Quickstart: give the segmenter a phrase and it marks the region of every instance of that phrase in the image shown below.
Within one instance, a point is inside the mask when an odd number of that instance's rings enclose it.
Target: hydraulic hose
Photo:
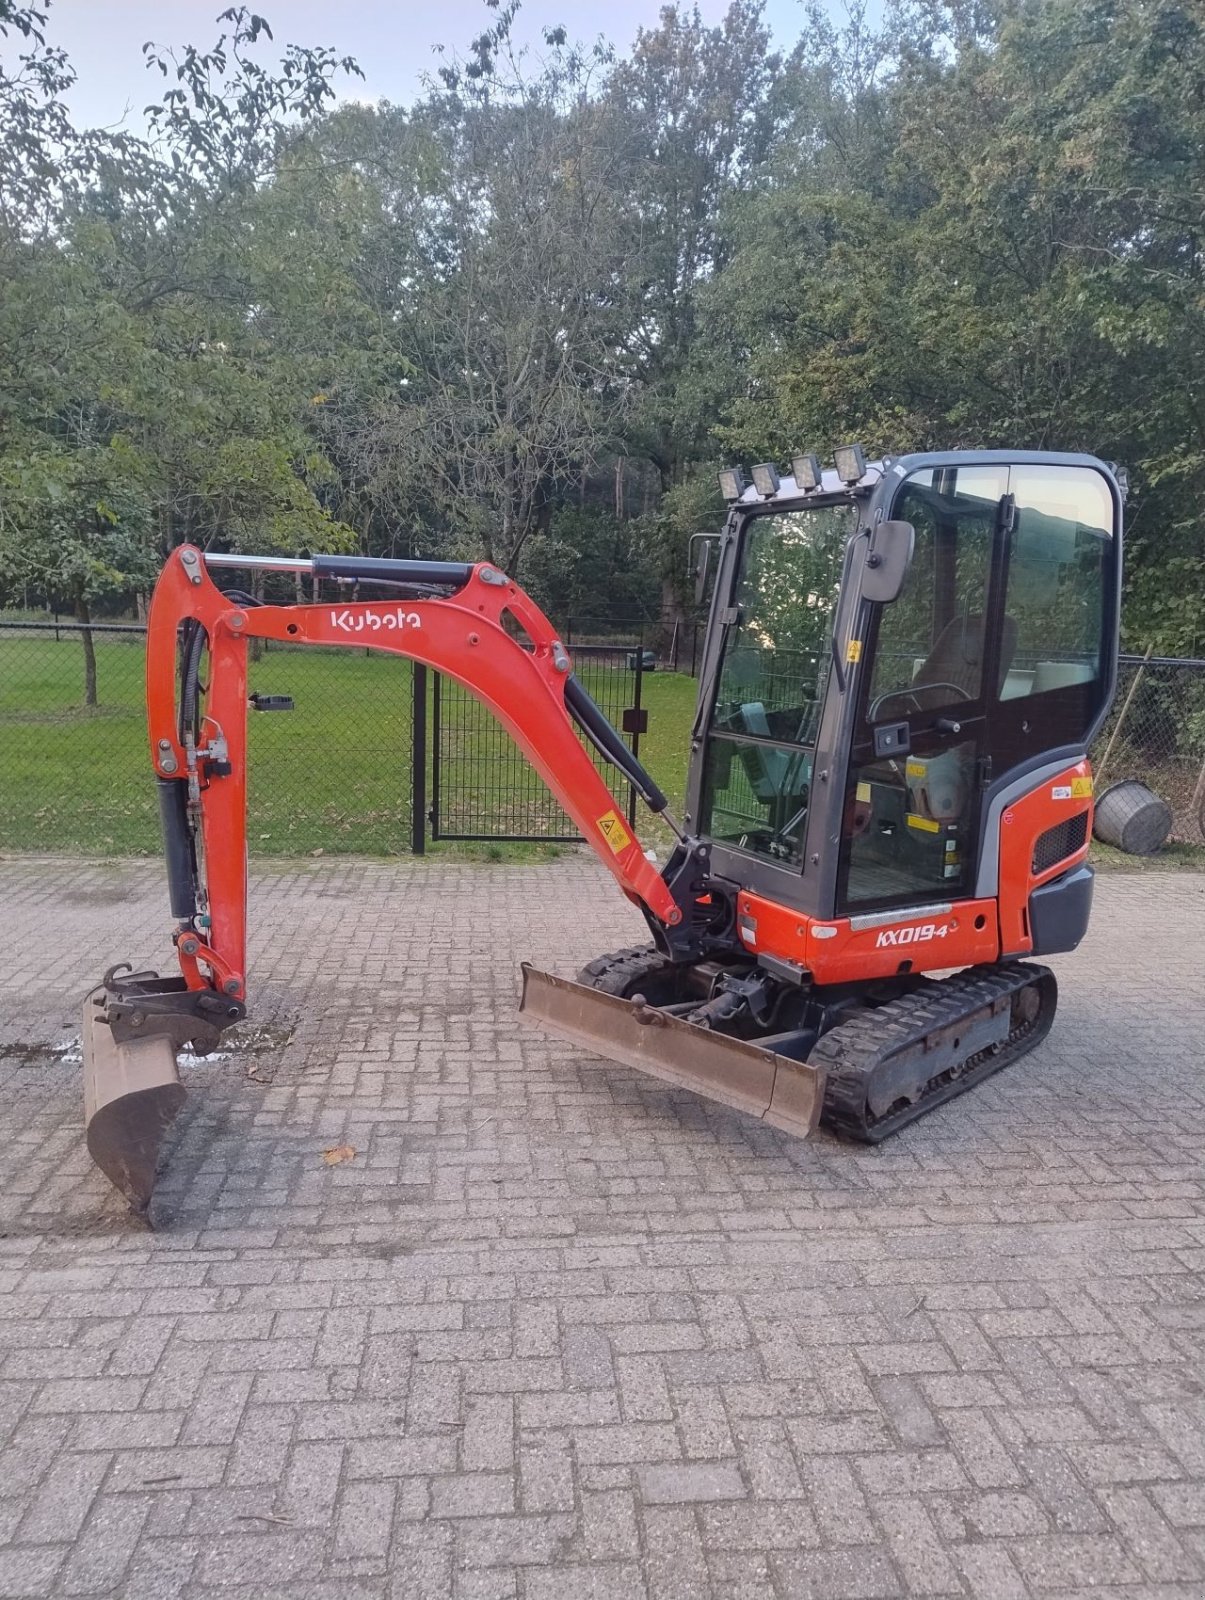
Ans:
[[[571,675],[565,684],[565,702],[575,722],[604,757],[625,775],[653,812],[659,814],[667,808],[668,799],[627,746],[601,709],[577,679]]]

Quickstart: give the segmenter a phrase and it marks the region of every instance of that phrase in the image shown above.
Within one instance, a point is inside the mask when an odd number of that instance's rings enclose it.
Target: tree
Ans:
[[[0,583],[17,589],[33,583],[44,594],[66,598],[80,622],[84,657],[84,706],[94,709],[98,703],[97,669],[91,624],[93,603],[109,595],[123,593],[132,581],[148,580],[157,563],[151,546],[152,510],[149,466],[122,441],[65,449],[35,447],[24,459],[9,455],[0,460],[0,490],[4,508],[0,518]]]

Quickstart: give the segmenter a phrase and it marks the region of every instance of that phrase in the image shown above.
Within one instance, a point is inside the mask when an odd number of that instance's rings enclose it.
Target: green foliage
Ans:
[[[629,622],[649,616],[650,597],[656,593],[658,577],[656,546],[641,521],[620,522],[599,508],[559,511],[550,531],[532,536],[524,558],[524,584],[549,614],[558,620],[576,618],[599,622]]]
[[[71,603],[122,594],[135,581],[149,582],[157,563],[151,549],[152,503],[148,465],[126,439],[117,436],[108,443],[71,449],[33,448],[26,454],[0,456],[0,491],[4,507],[0,528],[0,584],[12,591],[34,590]]]
[[[73,586],[79,603],[115,604],[142,589],[163,553],[180,540],[282,550],[348,547],[385,555],[488,555],[528,577],[555,612],[682,612],[688,536],[717,527],[716,458],[777,459],[856,436],[873,451],[989,445],[1087,449],[1131,468],[1125,642],[1165,653],[1205,651],[1205,418],[1199,380],[1205,361],[1205,15],[1184,0],[998,0],[894,6],[879,28],[856,6],[840,28],[812,3],[795,49],[774,55],[757,0],[736,0],[713,27],[694,10],[667,5],[624,55],[551,28],[537,59],[514,43],[515,0],[495,6],[463,58],[450,53],[413,107],[337,105],[335,85],[357,66],[332,49],[274,45],[268,22],[241,5],[226,11],[210,47],[147,45],[146,62],[162,93],[145,140],[74,129],[64,103],[75,72],[54,38],[52,0],[0,3],[0,598]],[[648,489],[629,504],[608,480],[617,459]]]

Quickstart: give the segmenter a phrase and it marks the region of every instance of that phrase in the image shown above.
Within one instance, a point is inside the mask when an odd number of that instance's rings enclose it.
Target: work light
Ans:
[[[866,460],[861,446],[856,443],[836,448],[834,459],[838,476],[844,484],[851,485],[858,483],[866,472]]]
[[[816,454],[800,454],[792,458],[792,470],[796,485],[800,490],[811,491],[821,486],[822,472],[820,460]]]
[[[719,474],[719,484],[722,496],[726,502],[740,501],[746,487],[745,476],[739,467],[722,469]]]
[[[780,481],[778,470],[772,463],[762,463],[752,466],[752,481],[759,494],[765,497],[770,497],[777,493]]]

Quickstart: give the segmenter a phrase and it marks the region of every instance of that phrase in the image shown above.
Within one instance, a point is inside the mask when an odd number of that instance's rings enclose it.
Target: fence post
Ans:
[[[637,712],[636,724],[629,741],[633,756],[638,758],[640,741],[639,726],[639,713],[642,707],[643,661],[644,643],[643,626],[638,630],[635,657],[635,677],[633,697],[634,706]],[[634,786],[629,784],[627,813],[629,826],[635,829],[636,801],[636,792]]]
[[[426,830],[427,696],[427,669],[425,664],[415,662],[412,671],[412,854],[420,856],[425,854]]]

